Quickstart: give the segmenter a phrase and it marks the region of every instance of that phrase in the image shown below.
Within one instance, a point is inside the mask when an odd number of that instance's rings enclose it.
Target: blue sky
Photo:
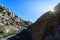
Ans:
[[[3,4],[5,7],[9,9],[15,14],[21,18],[27,21],[35,22],[38,18],[46,12],[51,9],[57,4],[60,2],[59,0],[0,0],[0,4]]]

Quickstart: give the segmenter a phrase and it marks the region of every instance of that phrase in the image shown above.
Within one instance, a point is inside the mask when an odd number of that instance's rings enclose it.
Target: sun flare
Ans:
[[[54,9],[50,9],[51,12],[54,12]]]

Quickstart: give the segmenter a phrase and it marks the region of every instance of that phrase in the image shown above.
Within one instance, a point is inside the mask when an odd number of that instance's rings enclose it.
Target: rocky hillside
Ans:
[[[18,32],[20,32],[18,31],[28,28],[26,27],[32,23],[29,21],[25,21],[20,18],[14,14],[12,13],[14,12],[8,11],[10,10],[6,8],[2,5],[0,5],[0,38],[4,37],[8,37],[6,36],[14,34]]]
[[[25,29],[21,32],[16,35],[9,38],[6,40],[60,40],[60,3],[54,7],[53,11],[51,10],[45,13],[40,17],[38,18],[36,22],[31,25],[30,25],[28,29]]]

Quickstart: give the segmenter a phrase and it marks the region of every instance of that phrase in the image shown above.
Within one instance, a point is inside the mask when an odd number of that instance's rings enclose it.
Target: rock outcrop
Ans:
[[[0,5],[0,38],[7,37],[8,35],[15,34],[17,32],[19,32],[24,29],[27,29],[28,25],[31,25],[31,23],[32,22],[23,20],[17,16],[12,12],[8,9],[6,8],[2,5]]]
[[[59,27],[60,23],[60,9],[59,11],[60,7],[60,2],[53,10],[55,11],[51,12],[53,11],[49,11],[44,14],[33,24],[32,25],[32,32],[34,40],[45,40],[46,36],[47,36],[51,35],[52,39],[52,40],[54,40],[56,40],[54,39],[59,40],[55,38],[50,34],[53,32]],[[47,40],[51,40],[51,39],[49,39]],[[56,35],[59,33],[55,34]]]

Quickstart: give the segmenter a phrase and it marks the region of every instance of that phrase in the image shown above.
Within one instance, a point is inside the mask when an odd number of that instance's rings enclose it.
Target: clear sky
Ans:
[[[15,14],[21,18],[27,21],[35,22],[37,19],[47,11],[51,9],[57,4],[60,2],[60,0],[0,0],[0,4],[3,4],[5,7],[9,9]]]

